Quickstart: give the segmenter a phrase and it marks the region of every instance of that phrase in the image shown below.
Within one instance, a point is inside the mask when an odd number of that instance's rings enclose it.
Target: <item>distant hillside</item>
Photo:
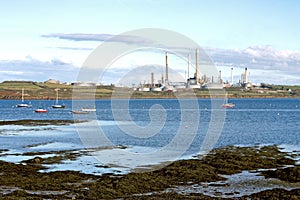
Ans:
[[[1,83],[0,84],[0,98],[3,99],[21,99],[22,93],[22,88],[24,88],[24,98],[27,99],[55,99],[56,97],[56,89],[59,89],[59,98],[62,99],[72,99],[73,86],[64,84],[46,83],[27,81],[5,81]],[[97,93],[102,94],[102,96],[98,94],[99,98],[103,97],[107,97],[111,96],[112,88],[113,87],[107,86],[101,86],[97,87]],[[83,91],[86,87],[82,87]]]

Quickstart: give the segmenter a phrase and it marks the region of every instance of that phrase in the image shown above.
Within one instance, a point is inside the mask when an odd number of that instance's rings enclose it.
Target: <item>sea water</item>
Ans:
[[[129,157],[128,152],[140,154],[150,154],[157,151],[162,151],[161,158],[155,161],[160,162],[170,161],[191,156],[198,154],[202,147],[207,134],[215,129],[214,125],[222,126],[220,133],[214,134],[215,138],[210,138],[214,147],[233,145],[265,145],[274,144],[287,146],[291,149],[299,147],[300,143],[300,99],[229,99],[229,103],[235,103],[235,108],[224,109],[219,106],[213,106],[212,99],[197,99],[197,108],[182,108],[182,104],[193,100],[163,99],[130,99],[126,108],[114,106],[129,100],[116,100],[112,106],[112,100],[83,101],[84,107],[96,107],[97,111],[84,115],[73,115],[70,111],[78,108],[73,108],[75,103],[70,100],[64,100],[65,109],[52,109],[51,105],[55,102],[49,100],[37,101],[31,101],[32,108],[18,108],[14,106],[20,101],[12,100],[0,100],[0,121],[7,121],[28,119],[29,120],[66,120],[81,119],[88,122],[96,121],[97,126],[90,127],[88,132],[92,137],[93,143],[99,139],[96,133],[99,128],[111,146],[116,148],[108,148],[95,151],[85,157],[81,157],[76,160],[66,162],[62,165],[53,166],[51,170],[72,169],[79,164],[89,173],[100,173],[109,171],[107,166],[111,166],[112,172],[117,172],[122,163],[129,163],[137,157]],[[8,150],[1,153],[0,159],[5,161],[18,162],[28,157],[21,157],[24,152],[49,152],[66,150],[83,151],[87,147],[84,136],[76,124],[60,125],[35,126],[17,125],[0,125],[0,149]],[[116,109],[125,110],[129,113],[130,118],[121,118],[115,121],[115,113]],[[150,158],[134,162],[134,167],[141,165],[155,164],[154,159]],[[182,129],[182,134],[179,141],[175,147],[168,150],[167,154],[163,154],[170,143],[174,142],[174,138],[180,134]],[[85,164],[96,166],[99,161],[97,155],[103,155],[101,165],[108,165],[104,168],[87,168]],[[212,116],[214,112],[222,114],[221,120],[212,123]],[[49,109],[48,113],[34,113],[35,108],[41,107]],[[174,154],[170,151],[181,151],[175,156],[167,156]],[[145,132],[150,132],[154,131],[152,135],[146,137]],[[119,158],[123,150],[125,156],[123,160]],[[131,134],[129,130],[143,130]],[[126,147],[126,150],[118,148],[121,146]],[[188,139],[193,139],[185,143],[184,142]],[[107,146],[100,142],[102,146]]]

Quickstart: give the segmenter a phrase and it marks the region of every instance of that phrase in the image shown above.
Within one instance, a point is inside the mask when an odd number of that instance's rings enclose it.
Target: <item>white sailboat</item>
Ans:
[[[31,104],[28,104],[24,102],[24,88],[22,88],[22,102],[16,105],[16,107],[31,107]]]
[[[61,108],[65,108],[65,105],[63,104],[59,104],[58,101],[58,90],[60,89],[56,89],[56,101],[54,105],[52,105],[52,108],[56,108],[54,109]]]

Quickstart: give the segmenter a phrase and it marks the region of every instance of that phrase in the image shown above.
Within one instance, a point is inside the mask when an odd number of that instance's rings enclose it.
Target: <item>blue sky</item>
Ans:
[[[59,37],[51,37],[55,34],[83,34],[87,35],[104,34],[115,35],[135,29],[146,28],[157,28],[168,29],[183,34],[197,42],[201,46],[208,49],[208,53],[215,62],[219,64],[223,71],[231,64],[240,68],[246,65],[252,71],[253,79],[257,82],[263,82],[263,78],[270,82],[286,84],[300,84],[300,36],[300,26],[298,21],[300,17],[300,1],[294,0],[242,0],[213,0],[209,1],[193,0],[178,1],[156,0],[85,0],[80,1],[64,0],[55,0],[51,1],[43,0],[11,0],[0,2],[0,30],[1,34],[0,41],[0,81],[15,79],[21,80],[34,79],[41,81],[48,78],[53,78],[65,81],[74,81],[79,68],[85,59],[102,41],[96,40],[91,41],[63,39]],[[271,77],[260,77],[262,69],[265,74],[276,74],[276,81]],[[256,79],[254,76],[256,71],[258,71]],[[33,76],[38,72],[41,76]]]

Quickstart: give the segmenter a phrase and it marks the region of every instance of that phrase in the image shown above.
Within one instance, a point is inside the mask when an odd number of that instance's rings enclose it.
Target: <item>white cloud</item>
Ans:
[[[255,58],[271,58],[279,60],[280,59],[289,60],[287,59],[296,60],[300,60],[300,51],[282,50],[277,50],[272,47],[273,46],[268,45],[266,46],[255,46],[249,47],[246,49],[241,51]]]
[[[67,63],[55,58],[49,61],[42,61],[28,56],[22,60],[4,60],[0,61],[0,81],[9,80],[27,80],[40,81],[44,81],[50,78],[54,78],[63,81],[72,81],[76,79],[78,69],[71,64]]]
[[[261,69],[265,67],[274,69],[283,70],[288,70],[286,69],[295,70],[299,70],[300,55],[300,51],[281,50],[277,50],[270,46],[255,46],[245,49],[239,50],[208,48],[205,49],[208,54],[213,60],[216,63],[222,63],[225,65],[231,64],[232,65],[243,66],[247,66],[250,68],[254,68]]]
[[[261,83],[263,82],[276,84],[299,85],[300,83],[300,51],[281,50],[277,50],[271,46],[253,46],[241,50],[206,48],[206,51],[215,63],[220,70],[222,70],[223,80],[231,81],[230,74],[230,70],[233,66],[234,70],[234,81],[237,82],[241,79],[241,75],[244,71],[244,68],[247,67],[250,72],[250,80],[255,83]]]
[[[231,67],[238,69],[247,67],[251,72],[252,82],[265,82],[277,84],[300,84],[300,51],[281,50],[277,50],[271,46],[253,46],[245,49],[240,50],[209,48],[205,49],[208,54],[212,59],[218,67],[223,66],[222,72],[224,71],[225,78],[229,81],[229,72]],[[240,73],[235,75],[238,79],[240,77]]]
[[[0,72],[1,74],[10,75],[22,75],[25,73],[22,71],[15,71],[1,70]]]
[[[42,35],[42,37],[51,38],[57,38],[65,40],[78,41],[101,41],[101,42],[105,41],[116,42],[120,42],[130,44],[146,44],[153,43],[153,41],[149,40],[149,39],[137,36],[129,35],[122,35],[102,34],[92,34],[74,33],[51,33],[53,34]]]

